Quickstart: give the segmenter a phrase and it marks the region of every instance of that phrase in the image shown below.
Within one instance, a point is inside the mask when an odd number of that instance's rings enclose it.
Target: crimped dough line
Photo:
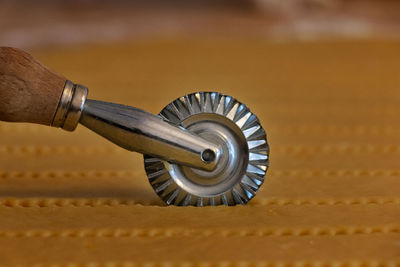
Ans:
[[[30,178],[34,179],[47,178],[76,177],[85,177],[89,176],[106,177],[120,177],[137,175],[142,173],[142,171],[135,170],[94,170],[74,171],[55,170],[51,171],[0,171],[0,179],[7,179],[24,178],[22,179]]]
[[[296,145],[277,145],[274,149],[274,154],[289,155],[295,155],[305,153],[331,154],[334,153],[353,154],[378,153],[382,154],[393,153],[400,153],[400,144],[385,144],[381,145],[371,144],[333,144],[313,145],[300,144]],[[126,152],[127,151],[117,146],[82,146],[60,145],[53,146],[47,145],[0,145],[0,153],[4,153],[8,155],[13,154],[23,155],[25,154],[38,156],[52,154],[62,154],[66,153],[73,154],[105,154]]]
[[[124,261],[94,262],[87,262],[83,263],[79,262],[59,263],[42,263],[26,265],[17,265],[21,267],[27,266],[36,267],[181,267],[216,267],[220,266],[225,267],[304,267],[315,266],[322,267],[320,266],[329,267],[370,267],[382,266],[395,267],[400,265],[400,260],[386,261],[377,260],[375,261],[371,260],[365,261],[367,260],[354,259],[356,260],[336,261],[290,261],[286,262],[282,261],[256,261],[252,262],[248,261],[236,261],[200,262],[189,262],[185,261],[173,262],[168,261],[156,262],[146,262]]]
[[[79,177],[93,176],[104,177],[120,177],[137,175],[142,173],[142,171],[132,170],[86,170],[78,171],[56,170],[51,170],[49,171],[0,171],[0,179],[30,178],[35,179],[44,178]],[[267,173],[269,177],[295,177],[299,176],[306,177],[325,177],[329,176],[338,177],[346,176],[357,177],[361,177],[365,176],[372,177],[379,177],[383,176],[388,177],[400,177],[400,170],[372,170],[344,169],[340,170],[318,169],[307,170],[297,169],[291,170],[271,170]]]
[[[262,229],[258,228],[252,229],[195,229],[173,228],[129,229],[83,229],[61,230],[57,231],[51,230],[37,230],[15,231],[0,231],[0,238],[106,238],[159,237],[171,237],[175,236],[186,237],[206,237],[210,236],[231,237],[249,237],[253,236],[257,237],[276,236],[317,236],[358,235],[381,234],[400,234],[400,225],[384,225],[382,226],[352,226],[330,227],[291,228],[269,228]]]
[[[0,199],[0,207],[11,208],[17,207],[24,208],[46,208],[50,207],[53,208],[76,207],[99,207],[112,206],[110,207],[123,206],[150,205],[160,205],[156,203],[126,199],[100,198],[88,198],[82,199],[70,198],[72,199],[64,198],[23,198],[19,199],[11,198]],[[385,205],[389,204],[400,205],[400,197],[379,197],[373,198],[361,197],[359,198],[325,198],[327,199],[309,198],[288,199],[282,198],[256,198],[247,205],[252,206],[287,206],[291,205],[300,206],[324,206],[347,205]]]
[[[365,125],[327,125],[313,124],[309,125],[306,124],[302,125],[271,125],[268,130],[281,134],[290,135],[304,135],[315,134],[319,135],[322,134],[327,135],[344,136],[348,135],[355,136],[397,136],[400,132],[400,128],[392,125],[375,126]],[[0,125],[0,132],[9,133],[47,133],[53,130],[53,129],[35,125],[25,124],[14,124],[12,125]]]

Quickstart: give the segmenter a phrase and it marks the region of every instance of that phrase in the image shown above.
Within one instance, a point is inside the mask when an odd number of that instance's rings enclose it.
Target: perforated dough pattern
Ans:
[[[141,155],[128,152],[109,143],[82,126],[73,133],[36,125],[0,123],[0,265],[47,266],[278,266],[286,267],[325,266],[400,266],[400,123],[400,56],[398,42],[374,42],[270,43],[264,41],[222,40],[213,41],[195,40],[154,40],[148,42],[119,44],[47,51],[38,51],[34,54],[46,64],[73,80],[89,86],[91,98],[132,105],[155,113],[176,97],[195,91],[217,91],[234,96],[246,103],[260,119],[267,133],[271,147],[271,168],[257,196],[247,206],[196,208],[165,207],[153,191],[146,178]]]

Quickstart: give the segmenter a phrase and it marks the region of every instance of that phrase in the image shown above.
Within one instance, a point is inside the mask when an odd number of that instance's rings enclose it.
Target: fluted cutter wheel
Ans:
[[[170,163],[150,156],[144,155],[144,161],[145,169],[150,183],[155,191],[167,205],[194,206],[246,204],[250,199],[254,197],[264,180],[269,163],[269,148],[265,132],[256,116],[243,104],[232,97],[215,92],[197,92],[180,97],[166,106],[159,114],[164,120],[174,125],[195,133],[205,139],[221,145],[223,153],[216,169],[210,172]]]

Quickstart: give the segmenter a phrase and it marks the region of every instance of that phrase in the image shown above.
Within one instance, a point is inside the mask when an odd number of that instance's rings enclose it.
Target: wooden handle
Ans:
[[[51,124],[58,106],[66,81],[64,77],[51,71],[37,61],[29,54],[18,49],[7,47],[0,47],[0,120],[14,122],[28,122],[49,125]]]

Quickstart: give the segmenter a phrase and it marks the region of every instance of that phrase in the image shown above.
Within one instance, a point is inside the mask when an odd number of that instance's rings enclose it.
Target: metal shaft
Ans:
[[[185,130],[172,125],[164,121],[159,117],[137,108],[106,102],[91,100],[87,99],[85,103],[80,119],[80,123],[114,143],[126,149],[149,155],[166,160],[166,161],[210,171],[215,169],[217,163],[221,152],[219,146],[207,141],[200,137]]]

